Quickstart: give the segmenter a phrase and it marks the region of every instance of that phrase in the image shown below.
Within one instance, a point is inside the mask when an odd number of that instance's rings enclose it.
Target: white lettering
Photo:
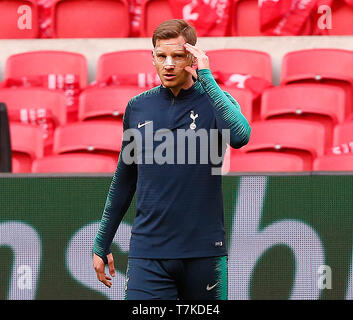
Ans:
[[[94,222],[83,227],[74,234],[69,243],[66,252],[66,265],[73,278],[87,287],[103,294],[112,300],[122,300],[124,296],[124,288],[126,281],[125,273],[124,275],[116,269],[116,276],[112,278],[112,286],[114,290],[108,288],[98,281],[92,265],[92,252],[94,239],[99,227],[99,222]],[[116,233],[112,243],[118,246],[121,251],[128,252],[129,248],[129,242],[131,235],[131,226],[125,223],[121,223]],[[109,274],[108,268],[105,273]],[[118,268],[116,264],[114,268]]]
[[[22,5],[18,7],[17,13],[23,15],[18,18],[17,25],[20,30],[32,29],[32,14],[31,7],[27,5]]]
[[[259,232],[259,228],[266,193],[267,177],[263,176],[251,176],[247,177],[242,177],[240,183],[234,217],[229,254],[229,268],[234,271],[230,273],[229,282],[229,286],[234,288],[230,289],[230,295],[229,299],[239,300],[246,299],[250,299],[250,285],[252,273],[258,260],[267,250],[276,245],[281,244],[285,245],[292,249],[293,254],[296,259],[296,269],[294,282],[290,298],[293,299],[318,299],[320,295],[320,291],[317,286],[316,275],[319,266],[324,264],[324,251],[319,237],[311,227],[301,221],[293,220],[284,220],[273,223]]]
[[[317,282],[318,288],[322,290],[325,289],[332,289],[332,271],[329,265],[321,265],[318,270],[318,274],[320,275]]]
[[[318,13],[323,15],[318,19],[318,28],[321,29],[332,29],[332,13],[331,8],[327,5],[322,5],[318,7]]]
[[[9,288],[8,297],[9,300],[30,300],[35,299],[35,295],[36,291],[41,259],[41,240],[34,228],[22,222],[16,221],[9,221],[0,223],[0,246],[9,246],[13,253],[12,275]]]

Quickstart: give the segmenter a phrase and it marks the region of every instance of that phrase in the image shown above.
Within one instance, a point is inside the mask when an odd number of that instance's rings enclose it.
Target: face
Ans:
[[[191,81],[191,74],[183,69],[187,66],[192,66],[192,58],[189,54],[184,47],[184,45],[186,42],[182,35],[177,38],[169,39],[160,39],[156,41],[156,45],[154,49],[153,56],[153,62],[163,85],[168,88],[182,88],[186,84]]]

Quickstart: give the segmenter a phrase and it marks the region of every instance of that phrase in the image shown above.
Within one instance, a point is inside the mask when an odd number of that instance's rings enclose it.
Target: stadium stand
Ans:
[[[27,87],[19,87],[17,88],[0,88],[0,101],[3,101],[7,104],[9,113],[16,116],[16,110],[18,114],[17,121],[21,121],[31,123],[31,119],[24,116],[20,117],[21,110],[40,110],[44,112],[50,110],[49,118],[52,115],[51,119],[55,125],[65,125],[67,116],[66,111],[66,103],[65,96],[62,92],[50,90],[44,88],[34,87],[35,88]],[[12,121],[10,114],[10,121]]]
[[[260,13],[257,0],[232,0],[231,2],[230,25],[230,36],[262,36],[260,28]],[[248,22],[251,21],[251,23]]]
[[[10,122],[10,131],[11,143],[12,157],[17,161],[19,165],[13,168],[13,173],[20,173],[31,172],[32,163],[34,159],[43,157],[44,153],[44,142],[42,130],[40,128],[19,123]]]
[[[7,0],[1,0],[0,3],[0,39],[24,39],[37,38],[39,35],[39,22],[37,1],[33,0],[18,1],[16,0],[11,1]],[[20,17],[24,14],[27,12],[31,12],[31,17],[30,21],[29,21]]]
[[[155,28],[162,22],[165,20],[176,18],[182,18],[180,17],[175,17],[172,12],[168,0],[142,0],[141,17],[141,31],[140,33],[142,37],[151,37]]]
[[[112,76],[123,75],[128,76],[132,75],[136,75],[139,73],[148,73],[155,74],[155,69],[151,62],[152,62],[152,55],[151,50],[140,49],[142,50],[129,50],[117,51],[109,53],[104,54],[99,57],[97,64],[96,79],[97,83],[106,83],[113,80]],[[131,63],[132,60],[135,63]]]
[[[316,158],[313,163],[313,171],[353,171],[353,154],[346,154],[342,155],[327,155],[320,157]]]
[[[56,0],[53,5],[52,10],[52,23],[51,25],[53,38],[111,38],[128,37],[130,32],[129,7],[127,0],[98,0],[94,1],[80,0]]]
[[[268,53],[260,51],[253,50],[239,49],[217,49],[215,50],[208,50],[207,52],[213,72],[221,72],[243,74],[247,75],[248,74],[264,79],[272,83],[272,64],[271,57]]]
[[[58,172],[62,173],[69,172],[108,172],[110,173],[115,171],[117,165],[116,160],[108,156],[103,155],[91,154],[63,154],[61,155],[57,155],[49,156],[39,159],[34,160],[32,166],[32,173],[41,173]]]
[[[277,152],[255,152],[253,153],[239,154],[235,157],[231,157],[230,160],[229,172],[299,172],[305,170],[305,162],[303,158],[297,155]]]
[[[333,27],[327,30],[327,34],[332,36],[337,35],[353,35],[353,7],[349,5],[343,1],[334,1],[331,5],[332,11],[331,9],[332,15],[332,23]]]
[[[340,49],[328,48],[321,49],[316,49],[300,50],[288,53],[282,58],[281,80],[281,84],[290,84],[299,82],[306,83],[326,84],[340,87],[344,89],[346,93],[346,101],[347,105],[346,110],[347,114],[351,113],[353,109],[353,75],[351,71],[353,68],[353,51]]]
[[[106,154],[111,156],[116,160],[121,147],[123,130],[122,122],[112,121],[109,122],[105,120],[103,121],[95,120],[97,121],[85,121],[68,124],[57,128],[54,133],[54,137],[53,150],[54,154],[73,153],[80,153],[84,152],[93,153]]]
[[[249,143],[241,148],[242,152],[250,152],[275,151],[298,155],[303,158],[305,166],[305,170],[311,170],[312,166],[312,162],[316,157],[324,155],[326,142],[325,141],[325,127],[320,123],[308,120],[276,119],[272,120],[260,121],[252,123],[252,128],[251,137]]]
[[[345,122],[346,116],[346,112],[345,91],[338,87],[334,87],[327,85],[323,85],[319,86],[315,84],[292,84],[294,85],[280,86],[264,90],[262,97],[261,108],[261,116],[262,120],[277,119],[293,119],[310,120],[320,122],[325,126],[326,138],[326,148],[330,148],[333,141],[333,129],[336,124]]]
[[[353,152],[353,121],[346,121],[346,122],[336,125],[333,132],[333,143],[332,152],[335,154],[340,154],[344,153]]]
[[[49,51],[47,50],[38,51],[26,52],[12,55],[7,59],[5,69],[5,81],[12,79],[17,79],[22,77],[37,76],[52,74],[61,74],[59,75],[71,74],[78,77],[80,87],[83,88],[87,86],[87,62],[85,56],[78,53],[54,50]]]
[[[268,53],[256,50],[236,49],[219,49],[215,50],[208,50],[207,54],[210,60],[212,72],[220,86],[224,90],[230,93],[234,93],[239,96],[234,88],[247,91],[252,95],[251,121],[259,120],[260,108],[260,98],[264,89],[272,86],[272,61],[271,57]],[[248,106],[245,106],[245,110],[247,110]]]
[[[239,103],[242,113],[250,123],[253,122],[254,118],[253,103],[253,95],[250,90],[242,89],[241,88],[227,87],[222,86],[223,89],[227,92]]]
[[[113,87],[101,87],[103,88],[96,87],[88,88],[81,93],[79,99],[79,114],[78,116],[80,121],[103,119],[112,120],[121,119],[125,111],[128,101],[133,97],[144,91],[144,90],[135,86],[125,86],[123,87],[115,86]]]

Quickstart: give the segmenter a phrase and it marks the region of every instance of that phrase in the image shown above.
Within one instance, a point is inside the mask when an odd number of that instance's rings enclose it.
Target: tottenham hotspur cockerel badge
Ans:
[[[197,127],[195,122],[196,118],[198,118],[199,115],[194,113],[194,112],[195,111],[191,110],[190,118],[191,118],[193,122],[190,125],[190,129],[195,130],[196,128]]]

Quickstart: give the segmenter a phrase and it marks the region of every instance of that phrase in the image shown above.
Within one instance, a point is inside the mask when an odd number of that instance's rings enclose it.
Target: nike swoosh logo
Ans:
[[[209,291],[216,287],[218,285],[219,281],[217,282],[213,285],[211,286],[208,284],[206,288],[207,291]]]
[[[142,123],[138,123],[138,128],[140,128],[152,122],[153,121],[147,121],[143,123],[141,124]]]

